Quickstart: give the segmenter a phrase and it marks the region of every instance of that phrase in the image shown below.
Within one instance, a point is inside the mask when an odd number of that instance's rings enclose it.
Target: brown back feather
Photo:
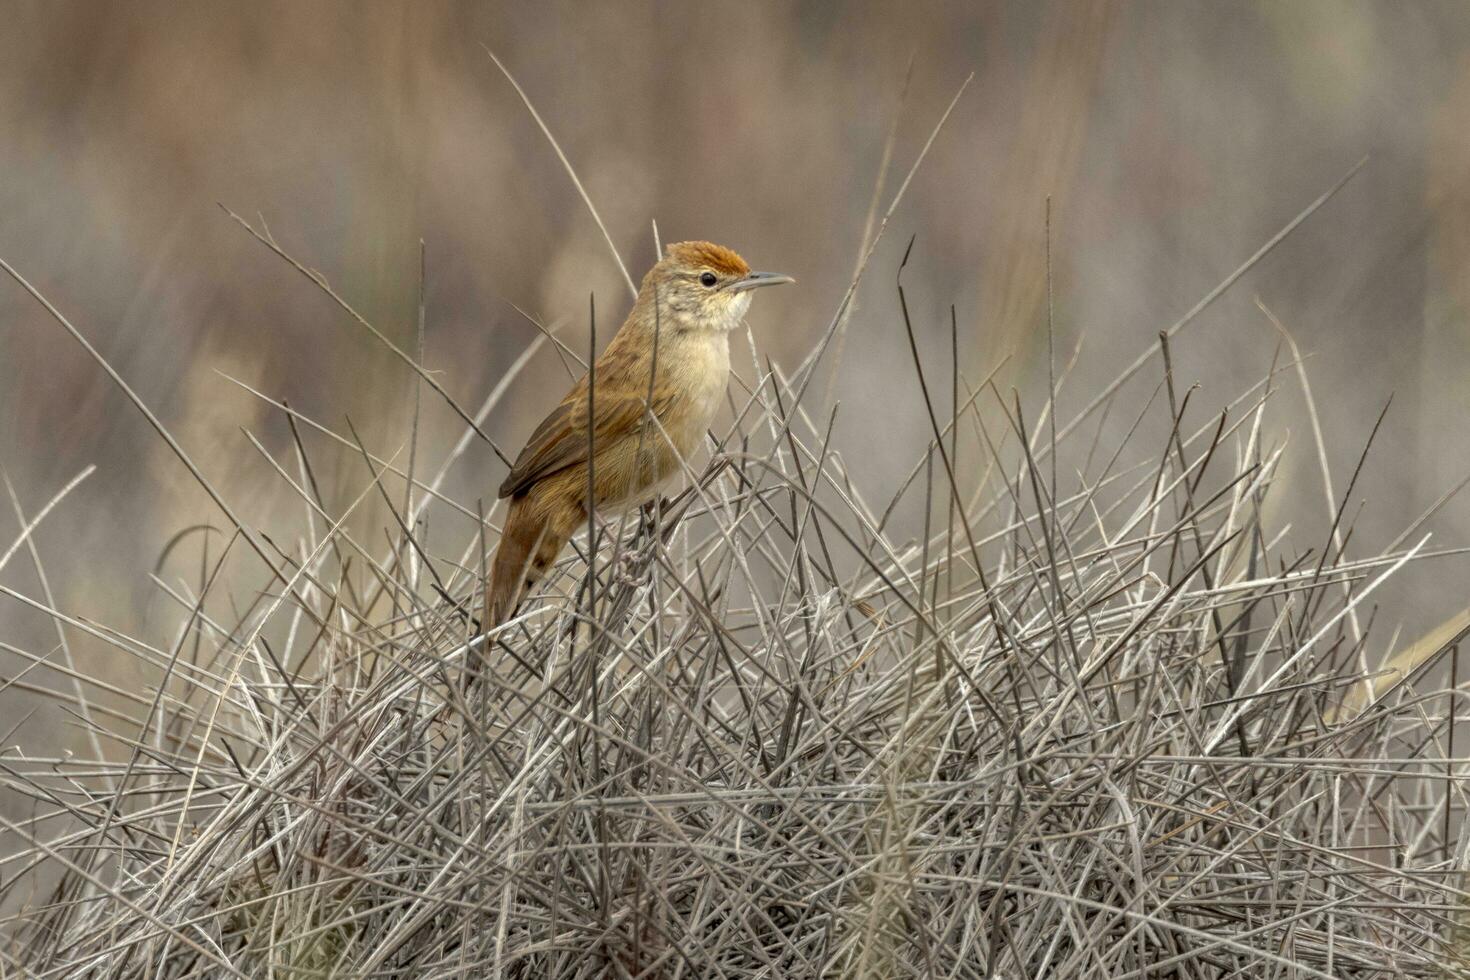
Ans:
[[[537,482],[565,469],[586,462],[588,455],[586,381],[578,384],[562,403],[539,424],[499,489],[498,496],[504,498],[521,494]],[[599,451],[617,440],[638,434],[645,410],[645,397],[599,392],[595,408],[596,422],[593,441]],[[667,404],[669,395],[655,391],[653,408],[656,413]],[[646,436],[649,440],[660,438],[655,430]]]

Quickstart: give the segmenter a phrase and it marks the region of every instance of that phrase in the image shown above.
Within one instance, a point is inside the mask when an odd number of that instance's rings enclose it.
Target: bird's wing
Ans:
[[[540,480],[566,468],[586,461],[588,453],[588,407],[585,377],[535,429],[498,491],[501,498],[519,494]],[[613,392],[604,393],[599,386],[595,401],[594,445],[603,445],[630,434],[636,434],[645,411],[645,392],[635,395]],[[656,392],[654,409],[657,413],[661,400]]]

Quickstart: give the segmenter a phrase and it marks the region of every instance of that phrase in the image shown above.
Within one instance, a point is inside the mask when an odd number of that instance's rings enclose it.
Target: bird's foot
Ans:
[[[616,566],[613,570],[614,575],[619,584],[630,586],[636,586],[642,583],[647,573],[647,567],[642,549],[635,548],[624,551],[619,555]]]

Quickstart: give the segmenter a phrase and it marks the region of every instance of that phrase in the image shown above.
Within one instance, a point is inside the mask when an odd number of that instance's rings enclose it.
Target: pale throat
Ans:
[[[726,330],[733,330],[739,326],[741,320],[749,310],[753,298],[750,291],[737,294],[727,312]]]
[[[673,309],[668,312],[684,329],[703,333],[707,332],[724,335],[738,328],[750,307],[752,298],[747,292],[732,297],[728,302],[719,302],[687,309]]]

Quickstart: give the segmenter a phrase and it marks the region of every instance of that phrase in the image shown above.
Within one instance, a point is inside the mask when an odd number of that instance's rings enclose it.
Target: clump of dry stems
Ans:
[[[50,609],[133,659],[149,686],[109,709],[61,693],[98,748],[87,758],[8,748],[0,758],[0,787],[35,801],[33,819],[3,828],[19,845],[0,862],[0,976],[111,977],[1324,977],[1470,975],[1455,953],[1465,851],[1464,800],[1452,773],[1453,697],[1422,682],[1457,637],[1435,644],[1413,671],[1367,687],[1363,668],[1384,655],[1367,616],[1374,587],[1427,552],[1417,526],[1384,554],[1356,558],[1342,548],[1351,484],[1337,494],[1329,535],[1303,542],[1262,519],[1284,458],[1266,421],[1297,363],[1284,358],[1221,413],[1199,410],[1171,368],[1169,342],[1199,307],[1097,397],[1055,397],[1067,374],[1023,400],[914,351],[912,405],[933,423],[900,488],[855,487],[836,445],[840,416],[807,410],[821,349],[789,377],[751,357],[733,391],[731,423],[679,498],[581,537],[524,615],[486,639],[474,623],[495,516],[442,494],[441,479],[503,389],[493,394],[447,461],[386,452],[279,405],[294,448],[282,459],[253,443],[304,511],[295,541],[233,523],[206,549],[198,582],[154,580],[177,614],[165,643],[118,635]],[[322,455],[355,453],[364,474],[349,508],[329,510],[317,485]],[[253,606],[228,614],[221,583],[269,568]],[[351,534],[360,506],[387,516],[388,545]],[[207,487],[232,521],[228,493]]]

